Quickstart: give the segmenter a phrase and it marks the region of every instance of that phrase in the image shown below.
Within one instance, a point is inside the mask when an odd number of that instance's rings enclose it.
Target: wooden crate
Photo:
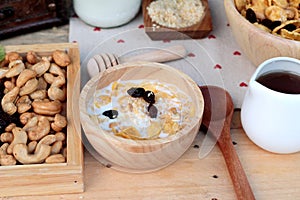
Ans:
[[[142,5],[143,16],[146,34],[153,40],[171,40],[194,39],[200,39],[205,37],[211,32],[213,28],[212,23],[212,19],[208,2],[208,0],[202,0],[203,6],[205,7],[203,19],[197,23],[189,27],[183,28],[169,28],[161,26],[158,28],[153,26],[154,24],[148,14],[147,8],[149,5],[153,0],[143,0]]]
[[[67,162],[58,164],[36,164],[26,165],[4,166],[0,166],[0,197],[9,196],[32,195],[57,194],[74,193],[83,192],[84,188],[83,175],[83,147],[81,141],[81,133],[79,117],[78,111],[76,101],[72,102],[73,95],[79,95],[80,91],[80,57],[78,47],[78,45],[74,43],[63,43],[59,44],[43,44],[31,45],[9,46],[5,46],[6,52],[15,51],[21,53],[25,53],[31,49],[41,55],[46,55],[55,50],[67,50],[72,62],[67,69],[67,118],[68,122],[67,131]]]

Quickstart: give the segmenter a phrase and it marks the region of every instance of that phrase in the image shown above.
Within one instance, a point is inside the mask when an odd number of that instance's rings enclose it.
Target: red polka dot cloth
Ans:
[[[219,86],[228,90],[232,97],[236,108],[240,108],[243,100],[244,95],[247,89],[249,80],[256,68],[247,58],[235,41],[232,34],[230,26],[228,23],[222,1],[209,1],[210,5],[213,22],[213,30],[206,38],[195,40],[172,40],[152,41],[145,33],[142,14],[140,13],[130,22],[122,26],[108,29],[90,26],[77,17],[70,18],[70,28],[69,41],[79,43],[81,59],[81,68],[82,84],[85,84],[89,78],[86,68],[86,64],[90,58],[96,54],[105,53],[112,53],[121,58],[143,53],[147,51],[155,50],[177,45],[181,45],[185,47],[187,51],[186,58],[165,63],[182,71],[188,75],[200,85],[206,84]]]

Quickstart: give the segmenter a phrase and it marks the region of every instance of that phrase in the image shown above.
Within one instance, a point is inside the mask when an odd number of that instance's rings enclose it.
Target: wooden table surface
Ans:
[[[85,154],[85,169],[84,173],[85,187],[85,192],[77,194],[66,194],[46,196],[36,196],[6,197],[0,198],[4,200],[34,200],[47,199],[51,200],[62,199],[86,199],[90,200],[95,199],[175,199],[216,200],[231,200],[236,199],[233,187],[222,155],[217,145],[208,156],[203,159],[199,160],[197,156],[199,149],[196,147],[201,145],[203,135],[199,134],[191,147],[177,162],[166,168],[156,172],[144,174],[130,174],[116,171],[102,165],[95,159],[91,155],[86,149]],[[247,175],[255,195],[257,199],[270,200],[300,199],[300,153],[285,155],[279,155],[267,152],[254,145],[247,137],[241,127],[239,117],[239,111],[236,110],[231,131],[236,150]],[[5,45],[15,45],[41,43],[51,43],[68,42],[68,30],[69,26],[67,25],[61,27],[45,30],[4,40],[0,40],[0,44]]]

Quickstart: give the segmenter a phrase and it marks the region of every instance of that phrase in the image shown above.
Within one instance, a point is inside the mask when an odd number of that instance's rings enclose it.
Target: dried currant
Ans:
[[[257,18],[255,12],[250,8],[249,7],[246,11],[246,19],[251,23],[253,23],[257,22]]]
[[[145,91],[144,96],[143,94],[143,99],[147,102],[151,104],[154,104],[155,102],[155,94],[151,91]]]
[[[109,119],[114,119],[118,117],[118,111],[116,110],[106,110],[108,111],[104,111],[102,114],[105,116],[111,118]]]
[[[157,116],[158,111],[156,107],[157,106],[152,105],[154,104],[149,104],[148,108],[149,116],[152,118],[156,118]]]
[[[285,26],[284,25],[284,29],[285,29],[291,32],[292,31],[296,30],[297,27],[293,24],[289,24]]]
[[[281,23],[280,21],[272,21],[268,19],[263,19],[261,22],[261,24],[265,26],[271,30],[272,30],[282,24]]]
[[[140,87],[133,87],[129,89],[128,88],[127,92],[130,96],[135,98],[139,97],[143,97],[144,93],[145,93],[145,89]]]

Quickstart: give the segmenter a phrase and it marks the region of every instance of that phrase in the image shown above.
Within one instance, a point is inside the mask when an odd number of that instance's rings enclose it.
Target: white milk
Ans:
[[[73,2],[75,11],[78,16],[85,22],[88,24],[95,26],[106,28],[112,27],[119,26],[128,22],[135,17],[139,10],[141,5],[141,0],[74,0]]]

